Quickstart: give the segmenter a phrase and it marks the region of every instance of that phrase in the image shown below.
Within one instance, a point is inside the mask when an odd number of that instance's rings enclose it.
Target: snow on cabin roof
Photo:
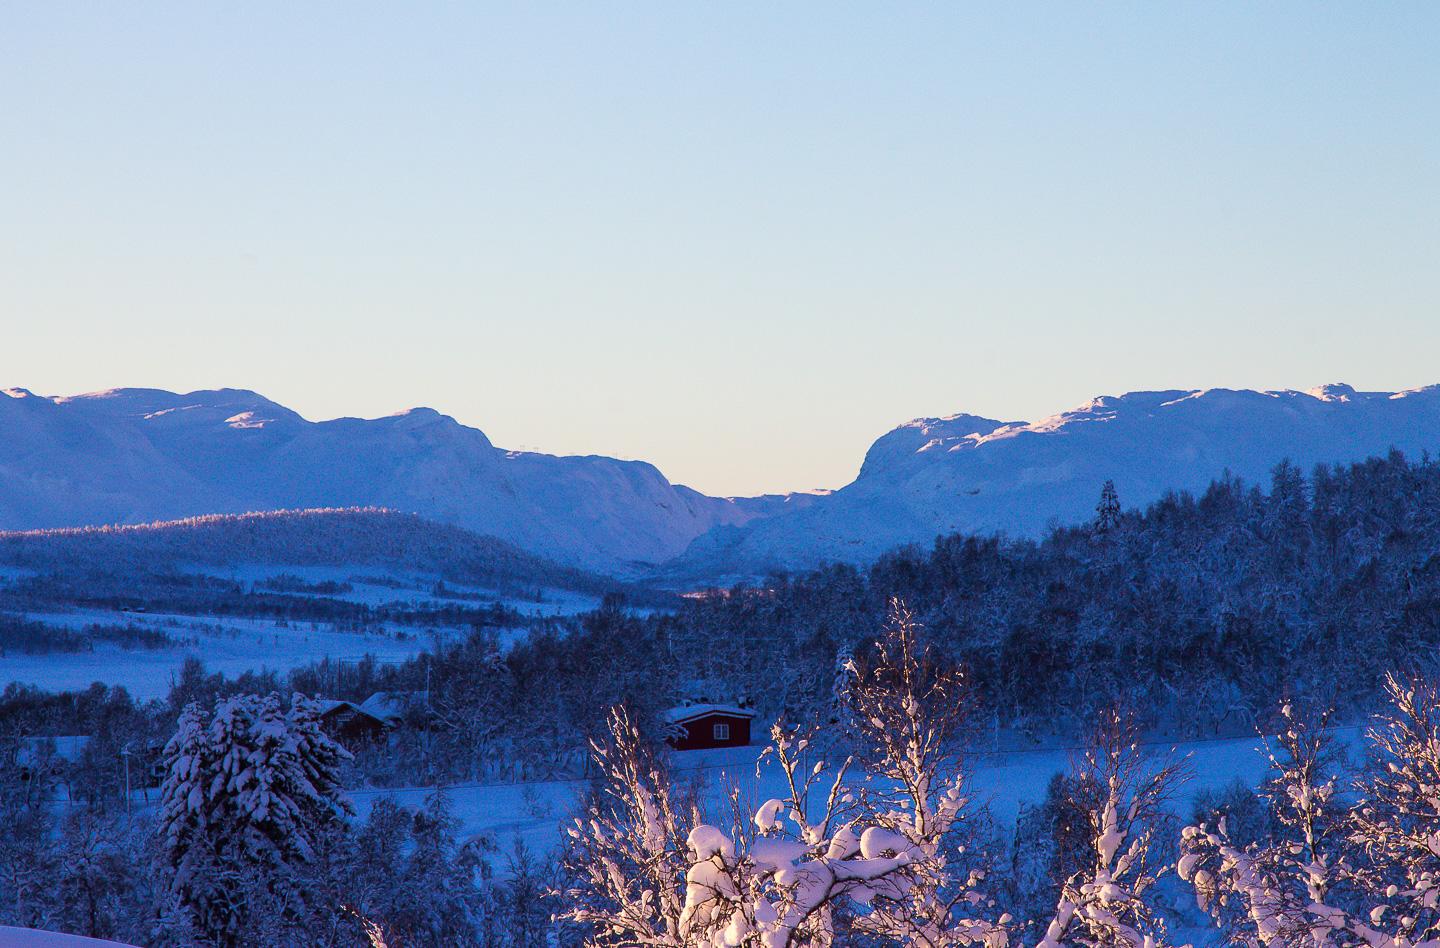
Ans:
[[[732,705],[712,704],[696,704],[685,706],[675,707],[665,713],[666,720],[671,723],[684,723],[709,715],[716,714],[734,717],[753,718],[757,715],[751,710]]]
[[[322,718],[329,718],[333,716],[346,724],[358,719],[369,719],[382,728],[397,725],[403,717],[399,714],[389,715],[377,709],[377,705],[372,705],[368,699],[364,706],[348,700],[328,699],[317,699]]]
[[[420,700],[418,692],[376,692],[359,705],[360,710],[386,722],[397,722],[403,719],[410,708],[415,706]]]

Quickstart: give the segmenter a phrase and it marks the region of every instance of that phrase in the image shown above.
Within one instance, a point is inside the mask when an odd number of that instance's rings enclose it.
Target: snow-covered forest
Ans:
[[[896,600],[879,634],[843,664],[835,682],[834,719],[823,725],[777,720],[759,761],[780,773],[781,795],[759,800],[737,779],[718,807],[678,775],[626,705],[610,709],[605,735],[590,742],[593,780],[576,813],[564,816],[565,845],[558,858],[458,836],[446,794],[439,789],[415,809],[382,797],[360,821],[345,786],[350,753],[322,728],[320,704],[303,696],[237,694],[186,704],[165,747],[158,805],[140,810],[101,801],[57,813],[40,779],[0,782],[0,799],[10,831],[0,846],[4,921],[161,945],[581,945],[724,946],[1161,945],[1223,940],[1252,945],[1423,945],[1440,937],[1434,873],[1440,826],[1440,691],[1430,679],[1392,675],[1366,734],[1367,755],[1352,764],[1332,736],[1329,707],[1288,699],[1275,707],[1269,778],[1257,789],[1238,785],[1182,814],[1172,805],[1188,770],[1184,757],[1142,752],[1136,719],[1114,710],[1097,714],[1073,767],[1052,781],[1044,803],[1010,826],[999,825],[971,792],[969,773],[979,705],[975,680],[934,647],[912,613]]]
[[[48,573],[81,570],[91,573],[119,568],[129,572],[164,573],[186,566],[231,567],[237,564],[280,561],[292,566],[397,567],[444,573],[454,581],[523,588],[545,585],[596,592],[611,588],[615,583],[578,569],[562,567],[500,539],[388,509],[351,507],[268,511],[234,515],[211,515],[149,524],[0,532],[0,565]]]
[[[1433,880],[1440,706],[1428,657],[1440,635],[1440,464],[1395,455],[1308,474],[1281,463],[1264,489],[1225,478],[1197,497],[1178,493],[1138,512],[1099,487],[1094,519],[1032,542],[956,535],[887,555],[865,570],[839,566],[683,596],[674,608],[636,608],[618,594],[574,618],[468,612],[469,634],[431,641],[408,662],[317,663],[292,671],[220,675],[188,660],[162,701],[139,701],[117,686],[58,694],[12,684],[0,697],[0,803],[11,831],[0,845],[0,923],[61,930],[141,944],[845,945],[1250,943],[1419,944],[1437,938]],[[717,797],[665,747],[665,710],[690,698],[736,702],[753,711],[770,746]],[[446,787],[577,779],[575,803],[556,808],[526,788],[519,805],[557,827],[558,848],[530,845],[505,830],[466,831]],[[971,791],[974,763],[1001,744],[1084,747],[1032,805],[1002,813]],[[1187,765],[1156,742],[1257,734],[1269,735],[1268,782],[1179,795]],[[339,740],[319,723],[322,708],[376,694],[416,695],[382,739]],[[346,609],[337,586],[284,574],[204,600]],[[70,567],[14,588],[53,595],[79,581]],[[1338,722],[1370,728],[1364,752],[1335,738]],[[96,586],[118,594],[126,580],[108,568]],[[160,569],[141,586],[175,595]],[[13,618],[15,635],[49,635]]]
[[[1426,665],[1440,639],[1440,464],[1393,455],[1343,467],[1318,469],[1307,476],[1289,464],[1278,465],[1267,488],[1222,479],[1199,496],[1173,494],[1143,511],[1106,511],[1098,484],[1095,522],[1055,530],[1040,543],[952,534],[925,548],[895,550],[865,570],[842,566],[690,595],[677,609],[638,613],[613,598],[593,613],[543,622],[528,638],[507,649],[483,632],[399,666],[360,668],[333,679],[317,668],[296,675],[306,692],[329,687],[340,697],[362,698],[374,690],[424,689],[428,676],[436,708],[458,722],[432,749],[460,777],[503,766],[536,775],[581,765],[575,750],[603,729],[608,707],[624,702],[648,722],[676,700],[706,696],[751,702],[763,719],[831,720],[836,667],[874,635],[892,598],[905,601],[942,651],[966,667],[975,684],[980,714],[991,728],[1020,730],[1037,741],[1078,736],[1103,708],[1126,708],[1144,728],[1179,738],[1253,734],[1281,694],[1314,698],[1351,717],[1375,708],[1390,670]]]

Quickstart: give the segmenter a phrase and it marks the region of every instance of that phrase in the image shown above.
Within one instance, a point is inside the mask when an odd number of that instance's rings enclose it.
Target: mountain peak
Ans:
[[[385,416],[385,420],[398,421],[406,421],[414,423],[426,423],[434,421],[456,421],[452,417],[444,414],[432,408],[420,406],[406,409]]]
[[[1306,390],[1306,394],[1323,401],[1347,402],[1358,393],[1353,387],[1344,383],[1329,383]]]
[[[946,416],[916,418],[891,430],[874,442],[862,462],[859,478],[863,480],[878,470],[898,464],[920,463],[922,455],[940,453],[973,436],[983,437],[1008,424],[1012,424],[965,413],[958,413]]]
[[[233,414],[247,411],[288,415],[299,418],[295,413],[275,402],[251,390],[245,389],[221,388],[178,393],[160,389],[137,387],[120,387],[70,396],[58,396],[53,399],[57,405],[87,406],[106,411],[129,415],[147,416],[179,409],[221,409]]]

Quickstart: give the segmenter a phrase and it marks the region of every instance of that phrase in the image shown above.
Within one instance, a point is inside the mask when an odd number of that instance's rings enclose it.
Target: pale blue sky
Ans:
[[[1406,388],[1440,380],[1440,4],[818,4],[784,3],[366,4],[44,3],[0,6],[0,384],[64,394],[123,385],[254,388],[314,419],[432,405],[484,430],[501,446],[651,459],[672,478],[717,494],[841,486],[875,436],[910,417],[961,411],[1029,420],[1106,392],[1193,386],[1305,387],[1338,379],[1366,388]]]

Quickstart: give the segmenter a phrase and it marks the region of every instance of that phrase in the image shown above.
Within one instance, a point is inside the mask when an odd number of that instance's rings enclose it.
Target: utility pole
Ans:
[[[131,813],[132,802],[130,772],[131,742],[127,741],[123,746],[120,753],[124,762],[125,784],[125,796],[127,816]]]

